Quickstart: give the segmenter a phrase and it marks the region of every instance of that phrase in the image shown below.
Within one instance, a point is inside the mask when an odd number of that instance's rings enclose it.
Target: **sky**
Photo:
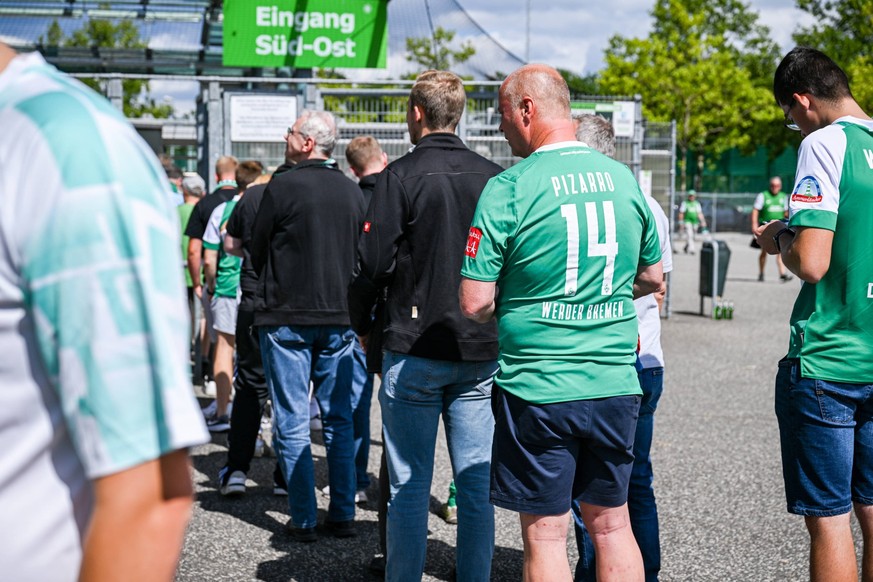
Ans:
[[[603,53],[608,44],[609,38],[617,34],[632,38],[645,38],[652,26],[650,14],[654,0],[610,0],[604,1],[562,0],[458,0],[474,19],[504,46],[519,56],[525,59],[526,9],[529,1],[531,6],[529,62],[542,62],[584,75],[595,72],[603,67]],[[795,0],[746,0],[753,10],[759,13],[760,21],[771,29],[773,38],[786,52],[792,48],[791,34],[798,25],[808,26],[813,19],[795,7]]]

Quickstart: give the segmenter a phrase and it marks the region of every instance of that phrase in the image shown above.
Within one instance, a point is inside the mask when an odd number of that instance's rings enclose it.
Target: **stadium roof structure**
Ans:
[[[243,76],[287,76],[288,72],[274,69],[250,69],[222,66],[222,0],[0,0],[0,40],[21,51],[37,50],[60,69],[68,72]],[[493,78],[496,74],[510,72],[525,62],[510,52],[469,16],[458,0],[391,0],[388,5],[388,69],[341,69],[346,78],[364,80],[395,79],[415,70],[416,66],[406,60],[406,38],[432,38],[437,27],[456,32],[455,43],[470,41],[477,51],[468,61],[453,68],[456,73],[479,79]],[[66,37],[84,26],[90,18],[117,22],[127,20],[134,22],[145,48],[124,48],[48,46],[45,39],[50,26],[55,20]]]

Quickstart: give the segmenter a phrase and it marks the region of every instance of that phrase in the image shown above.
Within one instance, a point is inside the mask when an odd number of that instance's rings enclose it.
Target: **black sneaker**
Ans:
[[[299,528],[293,525],[292,521],[290,519],[285,526],[287,532],[294,541],[305,543],[311,543],[317,541],[317,535],[314,527],[306,528]]]
[[[382,554],[376,554],[370,561],[368,565],[368,570],[372,573],[379,576],[384,577],[386,568],[386,557]]]
[[[225,432],[230,430],[230,418],[227,414],[220,416],[214,416],[206,420],[207,429],[211,432]]]
[[[764,282],[764,274],[762,273],[761,272],[758,276],[758,282]]]
[[[794,277],[790,274],[786,274],[788,273],[781,275],[780,278],[782,282],[787,282],[792,280],[793,278]]]
[[[346,538],[355,537],[357,534],[354,525],[354,520],[349,520],[347,521],[325,521],[324,526],[327,531],[335,537],[342,538]]]

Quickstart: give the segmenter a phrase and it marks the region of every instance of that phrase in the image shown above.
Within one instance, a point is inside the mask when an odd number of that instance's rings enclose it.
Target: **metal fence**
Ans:
[[[186,84],[197,88],[196,109],[193,119],[133,120],[140,129],[154,134],[151,143],[158,151],[177,151],[187,166],[196,158],[197,170],[210,182],[214,182],[213,167],[219,156],[230,154],[242,159],[258,159],[269,167],[276,167],[284,161],[284,142],[277,138],[293,120],[289,119],[276,129],[275,138],[268,141],[235,141],[230,137],[231,97],[235,95],[259,95],[291,97],[297,100],[297,111],[307,108],[329,111],[336,117],[339,135],[333,158],[346,170],[345,147],[353,137],[366,134],[376,136],[391,161],[401,156],[411,147],[406,127],[406,105],[411,81],[352,82],[348,80],[262,77],[236,77],[170,76],[135,74],[99,74],[95,75],[77,75],[100,79],[108,98],[120,109],[122,101],[122,80],[141,79],[162,86]],[[629,166],[667,211],[673,204],[675,133],[673,124],[644,122],[641,113],[641,103],[638,98],[623,98],[634,103],[633,135],[617,137],[616,158]],[[499,82],[471,81],[467,87],[467,106],[458,128],[459,135],[471,149],[507,168],[517,162],[498,127],[497,96]],[[607,105],[622,98],[607,96],[574,96],[573,100]],[[164,141],[163,150],[158,145],[162,136]]]
[[[698,192],[697,197],[701,204],[704,216],[711,233],[724,232],[751,232],[751,212],[757,193],[734,193]],[[679,205],[684,198],[684,193],[678,196],[672,208],[674,224],[678,217]]]

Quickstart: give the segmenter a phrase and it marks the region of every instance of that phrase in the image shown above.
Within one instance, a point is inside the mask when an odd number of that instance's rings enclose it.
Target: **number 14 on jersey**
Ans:
[[[612,288],[614,273],[615,258],[618,252],[618,246],[616,235],[614,208],[612,201],[604,201],[600,203],[587,201],[584,205],[585,209],[587,233],[587,258],[602,257],[606,259],[602,274],[601,295],[612,295]],[[560,207],[562,217],[566,220],[567,234],[567,257],[565,283],[565,296],[573,296],[577,293],[580,247],[579,223],[576,204],[565,204]],[[605,241],[601,244],[598,220],[598,205],[602,206]]]

